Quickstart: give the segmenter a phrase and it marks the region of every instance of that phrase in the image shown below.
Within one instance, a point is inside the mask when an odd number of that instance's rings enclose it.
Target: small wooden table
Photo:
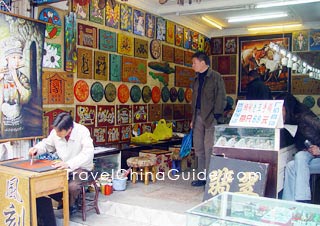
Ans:
[[[63,206],[64,226],[69,226],[69,208],[68,185],[68,174],[66,170],[53,170],[39,173],[5,166],[0,164],[0,196],[1,201],[0,208],[1,212],[0,219],[0,225],[14,225],[37,226],[36,198],[62,192],[63,194]]]

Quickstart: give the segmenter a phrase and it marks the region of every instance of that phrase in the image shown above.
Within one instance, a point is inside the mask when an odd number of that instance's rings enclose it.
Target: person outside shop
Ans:
[[[259,72],[256,70],[252,70],[248,73],[248,77],[249,81],[247,85],[247,89],[246,100],[270,100],[274,99],[272,97],[270,88],[266,85],[264,83],[261,79],[260,76]]]
[[[226,104],[226,93],[224,81],[219,73],[210,68],[210,59],[204,52],[195,52],[192,57],[192,67],[196,74],[192,87],[193,91],[191,105],[193,114],[190,126],[193,130],[193,143],[196,155],[198,159],[198,174],[201,172],[207,173],[209,168],[210,158],[212,152],[214,132],[214,126],[217,125],[217,120],[220,120],[224,111]],[[205,179],[192,180],[191,186],[202,186],[206,183]]]
[[[282,94],[276,97],[276,99],[284,99],[283,113],[284,123],[298,126],[294,139],[295,145],[298,151],[295,155],[293,160],[287,163],[285,170],[285,175],[282,199],[287,200],[305,202],[310,202],[311,198],[311,193],[309,179],[310,181],[310,174],[315,173],[320,173],[320,119],[308,107],[301,103],[291,94],[287,93],[288,94]],[[306,140],[312,143],[307,144]]]

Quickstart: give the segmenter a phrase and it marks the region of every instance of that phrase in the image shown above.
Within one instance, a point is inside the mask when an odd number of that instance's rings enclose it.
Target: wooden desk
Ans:
[[[0,206],[1,212],[0,221],[0,225],[14,225],[37,226],[36,198],[62,192],[63,194],[63,206],[64,226],[69,226],[69,208],[68,185],[68,175],[66,170],[54,170],[40,173],[4,166],[0,164],[0,186],[1,202]]]

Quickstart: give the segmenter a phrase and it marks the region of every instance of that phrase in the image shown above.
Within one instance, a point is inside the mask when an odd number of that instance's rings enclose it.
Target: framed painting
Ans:
[[[143,39],[138,38],[134,38],[134,56],[137,57],[144,58],[148,58],[148,41]]]
[[[320,51],[320,30],[318,29],[316,30],[310,30],[309,39],[310,40],[309,43],[309,47],[310,51]]]
[[[214,55],[218,55],[223,53],[223,37],[218,37],[220,38],[211,38],[211,54]]]
[[[192,66],[192,57],[194,53],[195,52],[188,51],[184,51],[184,65],[190,67]]]
[[[120,127],[118,126],[111,126],[107,127],[107,142],[110,143],[118,143],[120,140]]]
[[[96,110],[96,106],[86,105],[76,105],[76,111],[75,113],[76,115],[74,120],[80,124],[87,126],[95,126]]]
[[[0,67],[0,100],[1,104],[0,119],[0,140],[6,140],[39,137],[43,136],[42,126],[43,122],[42,117],[43,113],[42,90],[42,66],[44,50],[45,33],[46,25],[43,23],[11,15],[4,13],[0,13],[0,28],[2,32],[0,39],[0,45],[1,47],[0,56],[3,61]]]
[[[164,45],[163,43],[162,48],[162,61],[168,62],[172,62],[173,64],[174,60],[174,47],[168,45]]]
[[[175,68],[175,86],[177,87],[181,87],[190,88],[194,79],[195,73],[193,69],[192,68],[180,66],[176,65]]]
[[[172,22],[168,20],[166,22],[166,42],[170,44],[174,44],[175,27],[175,24]]]
[[[190,30],[186,28],[184,30],[184,46],[182,46],[186,49],[191,49],[192,41],[191,30]]]
[[[173,108],[174,104],[162,104],[162,117],[167,120],[173,120]]]
[[[46,31],[45,35],[46,39],[53,39],[59,36],[61,32],[61,27],[62,23],[60,17],[58,13],[55,9],[51,8],[43,8],[39,14],[38,19],[42,21],[46,22]]]
[[[121,4],[120,7],[120,29],[124,31],[131,32],[132,32],[132,27],[133,23],[132,18],[132,7],[129,6],[125,4]]]
[[[123,56],[122,59],[122,81],[125,82],[136,83],[140,83],[144,84],[147,83],[147,60],[136,58]]]
[[[89,5],[90,1],[86,1],[72,0],[72,13],[73,11],[76,15],[76,18],[79,19],[84,20],[88,20],[89,16]]]
[[[105,127],[94,127],[93,130],[93,143],[96,145],[103,145],[107,143],[107,128]]]
[[[204,51],[205,37],[204,35],[200,34],[199,33],[199,38],[198,51],[202,51],[203,52]]]
[[[43,65],[42,63],[43,68],[50,68],[57,69],[62,68],[62,55],[61,46],[60,44],[52,43],[45,42],[44,47],[44,51],[45,49],[43,56]]]
[[[133,16],[133,33],[137,35],[144,36],[145,36],[145,14],[144,12],[140,10],[134,9]]]
[[[132,56],[134,55],[134,37],[130,35],[127,35],[122,33],[118,33],[118,53],[121,54]]]
[[[133,123],[138,123],[147,122],[148,110],[148,105],[146,104],[136,104],[138,105],[133,105]]]
[[[113,105],[97,105],[97,125],[98,127],[103,126],[110,126],[115,125],[115,111],[116,113],[115,106]]]
[[[152,122],[157,121],[159,121],[161,119],[162,115],[161,104],[149,104],[148,107],[148,121]]]
[[[239,39],[239,70],[238,95],[242,96],[246,94],[246,89],[248,81],[248,72],[254,69],[258,70],[264,83],[270,88],[272,93],[275,94],[282,92],[290,92],[290,70],[285,66],[281,66],[280,63],[283,56],[277,51],[269,47],[270,42],[277,43],[280,47],[291,51],[291,34],[282,34],[276,35],[257,36],[241,37]]]
[[[179,64],[184,65],[184,50],[179,48],[174,48],[174,62],[175,64]]]
[[[165,19],[161,17],[157,17],[156,20],[156,39],[160,40],[161,41],[165,41],[166,39],[166,21]]]
[[[224,53],[227,54],[236,54],[237,52],[237,37],[225,37],[224,44]]]
[[[94,51],[94,79],[97,80],[102,80],[107,81],[108,79],[108,53],[100,51]]]
[[[146,33],[146,37],[151,38],[153,39],[155,35],[155,31],[156,25],[155,20],[155,16],[149,13],[146,13],[146,19],[145,17],[146,22],[145,27],[146,27],[145,31]]]
[[[99,49],[106,51],[115,52],[117,51],[117,34],[114,32],[101,29],[99,29]]]
[[[117,29],[119,28],[120,12],[120,5],[119,3],[115,3],[115,5],[113,9],[111,5],[110,6],[110,1],[107,1],[106,7],[105,10],[106,10],[105,17],[105,25],[112,28]]]
[[[88,79],[92,79],[92,60],[93,62],[92,55],[92,49],[78,48],[78,54],[77,73],[77,77],[80,78]]]
[[[76,55],[77,53],[76,48],[77,40],[76,42],[77,33],[76,18],[76,14],[72,12],[69,13],[69,14],[65,16],[65,22],[64,27],[65,25],[64,34],[64,70],[70,72],[76,72]]]
[[[191,49],[195,51],[199,50],[198,49],[199,41],[199,33],[195,31],[191,31],[192,37],[192,42]]]
[[[120,126],[120,141],[130,141],[131,135],[131,125],[123,125],[125,126]]]
[[[177,25],[176,23],[175,28],[175,45],[181,47],[183,47],[183,41],[184,33],[184,29],[181,25]]]
[[[127,124],[131,124],[132,122],[132,105],[118,105],[116,106],[116,110],[117,124],[120,125]]]
[[[89,19],[90,21],[95,23],[102,24],[104,23],[105,11],[103,7],[102,10],[99,6],[99,0],[91,0],[89,6]]]
[[[92,26],[87,25],[80,23],[78,23],[78,45],[80,45],[92,48],[97,48],[97,28]]]
[[[308,51],[309,44],[309,40],[308,35],[309,35],[309,31],[294,31],[296,32],[292,32],[292,51]]]
[[[109,54],[109,64],[110,62],[109,69],[110,67],[109,74],[109,80],[112,81],[120,82],[121,81],[122,67],[122,56],[120,55],[113,54]]]
[[[209,37],[205,37],[204,50],[204,51],[206,54],[206,55],[210,56],[211,55],[211,51],[210,38]]]

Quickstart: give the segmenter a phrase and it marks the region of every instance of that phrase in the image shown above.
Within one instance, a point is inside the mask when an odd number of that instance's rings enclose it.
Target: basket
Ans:
[[[127,177],[123,178],[114,178],[112,182],[113,182],[113,189],[117,191],[122,191],[126,190],[127,178]]]

